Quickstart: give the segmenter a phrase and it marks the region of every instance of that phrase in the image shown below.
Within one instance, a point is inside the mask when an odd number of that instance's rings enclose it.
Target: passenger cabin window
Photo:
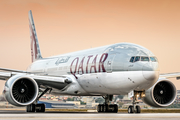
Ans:
[[[149,57],[141,57],[141,61],[149,61]]]
[[[157,62],[157,59],[154,57],[150,57],[150,60],[153,62]]]

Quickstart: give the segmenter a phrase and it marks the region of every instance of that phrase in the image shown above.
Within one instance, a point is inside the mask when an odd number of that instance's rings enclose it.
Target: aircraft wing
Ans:
[[[165,74],[160,74],[160,78],[176,78],[177,80],[180,79],[180,73],[167,73]]]
[[[29,73],[26,71],[24,71],[12,69],[4,68],[0,68],[1,71],[7,71],[12,72],[25,73]]]
[[[0,73],[0,80],[4,80],[6,81],[11,77],[18,74],[22,74],[24,76],[32,78],[37,82],[39,86],[48,87],[59,89],[61,89],[68,85],[68,84],[72,83],[72,80],[71,79],[66,77],[67,76],[52,76],[42,75],[38,75],[39,73],[34,74],[36,73],[34,73],[23,71],[16,70],[3,68],[0,68],[1,72]]]
[[[22,73],[26,74],[25,73],[33,74],[33,73],[25,71],[12,69],[4,68],[0,68],[0,72],[1,70],[0,75],[0,80],[6,80],[13,76],[13,75],[20,74],[24,74]]]
[[[12,73],[8,72],[0,72],[0,80],[5,80],[9,79],[12,75]]]

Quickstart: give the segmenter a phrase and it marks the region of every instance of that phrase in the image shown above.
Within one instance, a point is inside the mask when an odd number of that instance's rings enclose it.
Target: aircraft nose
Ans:
[[[144,64],[142,69],[143,75],[146,80],[153,81],[157,81],[159,77],[159,68],[158,63],[146,63],[148,64]]]

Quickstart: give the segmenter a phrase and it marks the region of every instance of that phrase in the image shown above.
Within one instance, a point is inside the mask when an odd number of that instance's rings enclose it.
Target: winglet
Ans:
[[[31,46],[31,52],[32,62],[33,62],[38,59],[41,59],[42,58],[39,45],[37,36],[35,27],[33,18],[31,9],[29,12],[29,26],[30,32]]]

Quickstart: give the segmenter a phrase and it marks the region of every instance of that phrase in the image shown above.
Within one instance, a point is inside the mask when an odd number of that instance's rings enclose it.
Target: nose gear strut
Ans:
[[[138,100],[139,97],[144,97],[145,95],[144,96],[144,91],[134,91],[133,101],[132,106],[131,104],[128,108],[128,113],[141,113],[141,108],[139,107],[141,106],[135,105],[139,103]]]

